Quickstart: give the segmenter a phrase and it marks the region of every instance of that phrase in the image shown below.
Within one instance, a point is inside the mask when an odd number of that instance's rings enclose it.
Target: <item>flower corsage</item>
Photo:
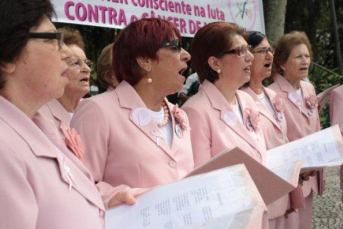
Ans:
[[[75,129],[68,127],[62,126],[61,129],[65,137],[65,142],[67,147],[71,152],[75,154],[77,158],[79,158],[83,163],[84,161],[85,149],[86,149],[85,145],[81,138],[77,133]]]
[[[277,94],[274,99],[273,104],[274,107],[276,111],[276,119],[281,122],[283,121],[283,116],[282,114],[284,109],[283,107],[283,103],[282,98],[280,94]]]
[[[318,104],[317,97],[313,94],[305,98],[305,103],[308,109],[308,115],[312,116],[314,113],[314,108],[315,110],[318,106]]]
[[[260,121],[259,111],[254,110],[249,108],[246,108],[245,110],[247,117],[247,121],[246,125],[248,130],[251,131],[255,131],[259,130],[261,126]]]
[[[177,104],[176,104],[173,109],[172,113],[174,117],[176,122],[178,123],[176,124],[179,124],[182,130],[188,130],[189,127],[188,126],[186,122],[186,118],[184,112],[183,112],[179,109]]]

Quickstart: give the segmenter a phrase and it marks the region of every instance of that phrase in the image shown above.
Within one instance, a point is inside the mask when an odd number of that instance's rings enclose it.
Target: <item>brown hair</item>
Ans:
[[[223,57],[223,52],[228,50],[232,48],[232,37],[236,35],[240,35],[247,39],[245,30],[237,25],[233,23],[221,22],[213,22],[201,28],[196,34],[192,42],[191,48],[191,52],[192,60],[191,58],[192,65],[199,77],[201,83],[206,79],[213,83],[219,78],[218,73],[211,68],[208,63],[209,57],[213,56],[219,58]]]
[[[103,89],[107,89],[109,85],[114,86],[108,79],[106,76],[110,73],[114,72],[113,71],[112,60],[112,53],[113,43],[112,43],[108,45],[102,50],[100,55],[97,61],[97,79],[99,86],[103,88]]]
[[[79,47],[84,51],[85,51],[85,45],[83,41],[83,39],[79,31],[74,29],[71,29],[67,27],[63,27],[65,28],[61,28],[60,30],[64,35],[64,43],[67,45],[75,45]]]
[[[116,79],[120,82],[123,80],[127,81],[130,85],[134,86],[141,80],[145,73],[145,72],[138,64],[136,60],[137,57],[146,57],[157,61],[157,52],[162,46],[166,42],[173,40],[175,35],[181,42],[181,36],[179,31],[174,24],[167,20],[156,18],[144,18],[131,23],[120,32],[113,45],[113,68]]]
[[[310,42],[307,36],[304,32],[298,31],[293,31],[287,34],[286,34],[279,38],[275,44],[275,49],[273,65],[273,72],[272,76],[276,77],[275,76],[276,73],[283,75],[283,70],[281,69],[281,65],[283,65],[287,60],[288,59],[291,52],[294,47],[300,44],[305,44],[309,51],[311,59],[312,57],[312,50]]]

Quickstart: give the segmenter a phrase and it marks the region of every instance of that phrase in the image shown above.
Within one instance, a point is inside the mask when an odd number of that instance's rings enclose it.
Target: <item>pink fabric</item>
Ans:
[[[2,179],[0,183],[0,202],[3,206],[0,210],[0,219],[2,228],[20,229],[25,228],[31,229],[60,228],[104,228],[104,224],[105,210],[98,192],[89,177],[82,169],[82,163],[76,164],[53,144],[37,125],[19,109],[2,97],[0,95],[0,105],[1,109],[0,116],[0,171],[2,175]],[[44,118],[39,120],[44,125],[48,125],[47,129],[51,130],[52,136],[58,135],[57,132],[53,133],[55,129]],[[68,166],[72,178],[67,172]]]
[[[75,129],[68,127],[62,126],[61,129],[64,135],[65,139],[66,146],[67,146],[69,150],[75,154],[77,158],[84,162],[85,149],[85,145],[80,137],[75,130]]]
[[[71,116],[68,112],[57,99],[53,99],[44,105],[39,109],[40,114],[44,115],[47,119],[51,121],[59,132],[63,140],[64,138],[64,134],[62,130],[61,129],[62,126],[67,127],[71,126],[70,125],[71,120]]]
[[[261,124],[264,136],[266,140],[266,146],[267,150],[271,149],[284,144],[288,142],[287,133],[287,126],[286,119],[282,111],[283,118],[281,122],[275,117],[272,114],[265,105],[250,88],[245,88],[241,90],[250,95],[259,109],[260,113]],[[277,96],[275,92],[267,88],[263,88],[264,92],[273,105],[273,102]],[[278,108],[280,108],[280,101],[278,104]],[[277,113],[275,106],[274,108],[275,112]]]
[[[246,108],[255,110],[256,108],[254,102],[249,95],[241,91],[237,91],[236,96],[243,114],[244,125],[236,118],[237,122],[231,118],[228,123],[227,115],[234,112],[232,108],[218,89],[213,84],[206,80],[205,80],[198,93],[190,98],[181,109],[185,110],[189,118],[191,129],[192,142],[194,158],[194,162],[196,167],[206,162],[226,148],[231,149],[237,146],[254,158],[260,162],[263,163],[266,148],[262,130],[261,129],[254,132],[254,130],[249,131],[246,125],[248,121],[246,112],[244,112]]]
[[[271,149],[284,144],[288,142],[287,135],[287,127],[286,120],[284,117],[281,122],[277,117],[278,116],[274,117],[264,103],[260,100],[252,89],[248,87],[241,89],[250,95],[255,102],[255,104],[259,107],[260,113],[261,124],[266,143],[267,150]],[[289,195],[286,195],[268,206],[269,227],[270,229],[274,228],[281,229],[285,228],[285,219],[284,215],[286,210],[290,208],[289,201]],[[280,112],[284,116],[283,111],[282,113],[283,108],[282,101],[277,94],[273,91],[267,88],[263,88],[264,93],[268,98],[271,104],[275,104],[274,109],[275,113]]]
[[[301,138],[308,135],[316,132],[320,130],[320,126],[318,110],[316,108],[312,110],[314,115],[310,115],[310,111],[305,102],[301,104],[294,99],[292,101],[292,96],[296,93],[294,88],[292,86],[283,76],[279,75],[274,83],[269,86],[270,89],[282,95],[284,107],[284,112],[287,123],[287,136],[290,142]],[[317,193],[324,190],[324,179],[318,179],[319,175],[319,178],[323,178],[323,169],[315,176],[310,178],[310,180],[305,182],[302,188],[303,198],[305,198],[310,195],[312,190]],[[311,83],[300,81],[300,85],[303,94],[303,98],[308,98],[313,95],[316,95],[315,89]],[[302,206],[305,201],[298,199],[292,199],[293,206]],[[312,212],[311,206],[306,207],[305,211]],[[312,221],[308,221],[307,224],[312,225]],[[298,191],[295,190],[295,192],[299,193]]]
[[[158,141],[155,133],[159,133],[159,129],[155,122],[151,121],[145,125],[141,125],[135,122],[137,118],[132,116],[137,108],[146,108],[145,104],[131,85],[124,81],[115,89],[82,101],[79,105],[72,120],[71,125],[80,135],[86,145],[86,163],[93,175],[106,206],[110,199],[114,196],[117,191],[128,190],[131,188],[141,188],[145,189],[154,187],[159,185],[176,181],[182,178],[194,168],[189,130],[182,130],[182,136],[178,137],[175,132],[176,125],[174,117],[172,119],[173,133],[172,145],[170,149],[168,145],[160,136]],[[170,111],[172,111],[174,106],[167,101],[165,101]],[[140,193],[139,189],[134,189],[133,192]],[[185,123],[189,126],[187,118]]]
[[[330,118],[331,126],[338,124],[340,128],[342,134],[343,136],[343,121],[342,117],[343,111],[343,107],[342,103],[343,99],[343,85],[342,85],[338,87],[331,92],[330,105]],[[341,166],[340,171],[340,186],[343,191],[343,166]],[[343,200],[343,195],[342,197],[342,202]]]

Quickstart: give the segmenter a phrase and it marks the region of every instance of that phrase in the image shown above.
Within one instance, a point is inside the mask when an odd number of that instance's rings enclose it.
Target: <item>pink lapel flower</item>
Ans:
[[[282,98],[280,94],[277,94],[274,99],[273,103],[274,107],[277,112],[278,113],[282,113],[283,111],[283,103]]]
[[[305,103],[309,109],[313,110],[314,109],[318,107],[317,97],[316,96],[312,94],[312,95],[309,96],[305,98]]]
[[[75,129],[69,127],[61,126],[61,129],[65,137],[65,142],[67,147],[71,152],[75,154],[77,158],[79,158],[83,163],[84,161],[85,149],[86,149],[85,145],[81,138],[78,134]]]
[[[179,109],[177,103],[174,107],[172,112],[176,122],[179,124],[182,130],[188,130],[188,127],[186,122],[186,118],[184,112],[183,112]]]
[[[260,121],[259,111],[254,110],[249,108],[246,108],[245,111],[247,115],[248,122],[247,123],[247,127],[250,131],[251,129],[251,127],[256,131],[260,129],[261,126]]]

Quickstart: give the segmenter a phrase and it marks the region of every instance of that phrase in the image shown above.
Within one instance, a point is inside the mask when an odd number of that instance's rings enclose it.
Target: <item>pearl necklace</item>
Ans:
[[[164,126],[168,123],[169,117],[169,112],[167,104],[164,102],[163,101],[162,105],[164,112],[164,119],[163,121],[158,123],[156,121],[156,123],[158,127],[162,127]]]

